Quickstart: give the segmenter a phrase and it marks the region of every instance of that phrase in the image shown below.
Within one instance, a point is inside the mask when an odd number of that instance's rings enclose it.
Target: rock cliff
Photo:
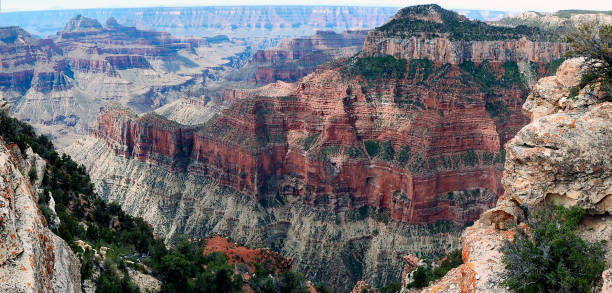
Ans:
[[[381,56],[390,55],[397,58],[412,59],[426,59],[442,63],[460,64],[466,61],[479,62],[486,60],[493,62],[523,62],[527,61],[548,63],[553,60],[561,58],[567,49],[567,45],[563,43],[538,41],[546,35],[533,27],[521,27],[513,28],[489,26],[482,22],[470,20],[456,13],[447,11],[436,5],[420,5],[405,8],[399,11],[391,21],[369,33],[363,49],[363,54],[367,56]]]
[[[27,174],[32,167],[41,179],[45,166],[45,161],[30,150],[27,157],[23,156],[16,145],[9,146],[0,138],[0,211],[0,292],[64,292],[77,293],[81,292],[80,267],[80,262],[67,243],[48,229],[46,221],[38,207],[38,194],[37,188],[41,180],[33,181],[21,174]]]
[[[462,239],[464,264],[448,273],[442,280],[421,291],[426,292],[507,292],[501,284],[505,271],[499,249],[505,239],[510,239],[515,231],[505,223],[510,222],[521,225],[527,221],[524,211],[546,202],[571,206],[578,206],[586,210],[587,216],[580,224],[579,231],[582,237],[592,240],[607,240],[605,259],[609,265],[612,260],[612,220],[610,216],[612,192],[612,162],[609,155],[612,150],[611,135],[612,104],[597,99],[598,93],[583,89],[575,98],[569,98],[570,88],[580,82],[582,59],[570,59],[561,65],[556,75],[544,78],[539,81],[522,108],[531,118],[531,122],[520,131],[506,146],[507,156],[503,181],[505,193],[498,201],[496,207],[482,214],[479,220],[463,232]],[[604,273],[604,293],[609,291],[609,270]]]

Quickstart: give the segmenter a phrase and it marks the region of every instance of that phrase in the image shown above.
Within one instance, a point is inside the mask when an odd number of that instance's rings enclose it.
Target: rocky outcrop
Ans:
[[[502,62],[508,61],[517,62],[529,60],[546,63],[563,57],[568,48],[565,43],[536,42],[523,38],[519,40],[499,41],[452,41],[445,38],[424,39],[415,37],[401,38],[387,36],[383,33],[373,31],[368,35],[363,52],[368,56],[382,56],[389,55],[399,58],[429,59],[444,63],[459,64],[467,61],[480,62],[487,60]]]
[[[561,35],[567,32],[581,24],[588,23],[612,23],[612,15],[604,12],[599,13],[595,11],[575,10],[562,10],[555,13],[539,13],[531,11],[522,13],[515,16],[507,16],[497,21],[487,22],[493,25],[515,27],[520,25],[537,27],[545,31],[551,31],[559,33]]]
[[[256,265],[263,265],[266,270],[273,274],[277,275],[291,270],[293,260],[284,258],[278,252],[273,252],[268,249],[252,249],[232,243],[229,240],[218,235],[214,235],[213,237],[205,240],[205,244],[203,252],[205,255],[208,254],[218,252],[225,254],[228,258],[228,264],[231,265],[242,264],[247,266],[250,273],[255,273],[256,269]]]
[[[0,291],[7,292],[65,292],[76,293],[80,292],[80,262],[66,242],[51,232],[48,228],[44,217],[37,206],[38,197],[36,189],[36,182],[32,182],[21,174],[27,174],[32,166],[36,170],[44,170],[44,160],[31,152],[27,159],[23,158],[21,153],[16,145],[10,146],[0,139],[0,206]]]
[[[397,58],[410,59],[427,59],[441,63],[461,64],[467,61],[480,62],[487,60],[491,62],[522,62],[529,61],[541,63],[547,63],[563,57],[567,47],[566,43],[529,40],[540,33],[530,31],[524,27],[525,31],[513,28],[492,27],[478,21],[473,21],[457,14],[443,9],[436,5],[421,5],[401,9],[392,20],[383,26],[371,31],[365,41],[363,52],[364,56],[381,56],[390,55]]]
[[[83,32],[98,31],[102,30],[102,26],[97,20],[85,17],[81,15],[77,15],[76,17],[68,21],[65,26],[64,29],[65,32]]]
[[[503,179],[505,194],[499,200],[496,207],[484,213],[474,225],[466,229],[461,238],[464,264],[448,273],[441,281],[426,288],[423,292],[507,292],[501,284],[505,274],[499,250],[505,239],[512,239],[515,231],[506,225],[508,221],[523,226],[527,219],[522,208],[531,208],[546,202],[584,208],[588,216],[581,224],[580,233],[589,240],[604,240],[608,241],[605,258],[610,265],[612,258],[610,242],[612,238],[612,220],[610,215],[612,192],[612,161],[609,154],[612,150],[611,140],[612,103],[592,100],[599,95],[597,91],[582,90],[576,98],[568,98],[571,87],[577,84],[580,78],[581,59],[571,59],[562,64],[555,76],[541,79],[523,107],[524,111],[533,118],[531,123],[524,127],[506,146],[507,153],[506,168]],[[604,280],[609,279],[608,270],[604,275]]]

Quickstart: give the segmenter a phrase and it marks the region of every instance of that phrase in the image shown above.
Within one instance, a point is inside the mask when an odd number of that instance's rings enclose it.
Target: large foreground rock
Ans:
[[[49,230],[44,217],[37,206],[38,197],[35,187],[28,178],[21,174],[27,174],[31,167],[39,169],[42,161],[36,154],[29,152],[28,158],[24,159],[16,145],[9,146],[0,137],[0,292],[56,292],[77,293],[81,292],[80,283],[80,262],[70,248],[67,243]]]

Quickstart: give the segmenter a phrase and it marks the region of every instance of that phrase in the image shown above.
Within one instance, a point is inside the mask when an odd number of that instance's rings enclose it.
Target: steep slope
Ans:
[[[587,216],[579,225],[581,236],[590,240],[607,240],[605,259],[609,267],[612,262],[612,219],[611,215],[612,162],[609,155],[612,150],[611,138],[612,104],[597,99],[597,92],[583,89],[575,99],[568,98],[571,88],[580,82],[582,59],[572,59],[563,63],[555,76],[543,78],[537,84],[522,109],[531,117],[531,123],[524,127],[505,147],[508,153],[503,181],[506,192],[499,200],[495,208],[485,212],[475,224],[464,231],[462,237],[464,264],[450,272],[440,281],[421,291],[424,292],[508,292],[501,282],[506,275],[499,250],[505,239],[512,239],[517,225],[525,225],[530,210],[544,203],[552,203],[580,207],[586,210]],[[610,292],[610,270],[604,273],[605,284],[602,292]]]
[[[140,218],[129,217],[116,203],[107,204],[96,195],[84,167],[76,164],[69,156],[57,154],[48,138],[36,134],[31,126],[10,117],[4,103],[0,103],[2,111],[0,115],[0,175],[3,195],[0,199],[0,288],[4,292],[92,292],[145,292],[192,291],[196,288],[210,288],[215,291],[232,292],[242,289],[249,292],[261,290],[295,290],[308,287],[308,282],[300,275],[291,271],[291,260],[267,249],[253,249],[238,245],[218,236],[205,239],[190,238],[180,235],[168,240],[170,247],[165,246],[162,239],[154,236],[151,226]]]
[[[429,59],[435,62],[458,64],[468,61],[479,62],[486,60],[493,62],[524,62],[529,61],[547,63],[555,59],[562,58],[567,47],[564,43],[544,42],[540,40],[555,39],[554,35],[543,32],[533,27],[520,26],[513,28],[490,26],[482,22],[469,20],[463,16],[447,11],[436,5],[421,5],[401,9],[392,20],[370,33],[366,39],[363,52],[367,56],[381,56],[390,55],[397,58],[412,59]]]
[[[493,205],[502,192],[501,178],[505,153],[500,149],[527,121],[519,109],[528,93],[529,81],[557,69],[547,63],[564,53],[566,44],[528,41],[536,51],[519,49],[526,40],[514,36],[538,37],[538,32],[506,29],[490,45],[508,44],[510,59],[485,54],[455,58],[437,58],[435,54],[396,59],[382,52],[374,54],[372,44],[401,42],[403,37],[386,35],[386,25],[369,34],[363,53],[326,64],[294,85],[272,84],[260,90],[227,93],[236,102],[202,125],[188,127],[155,114],[138,115],[120,107],[107,107],[90,130],[90,136],[65,149],[89,169],[98,190],[105,199],[118,202],[130,213],[148,219],[162,236],[180,233],[201,236],[214,232],[255,246],[268,247],[294,259],[294,267],[313,281],[324,281],[336,289],[348,291],[360,279],[377,286],[400,278],[402,259],[397,256],[411,253],[434,254],[455,247],[459,230]],[[438,39],[448,43],[458,42],[437,24],[454,24],[465,19],[431,4],[402,10],[391,23],[405,23],[417,19],[437,29]],[[481,40],[465,40],[464,47],[481,46]],[[469,23],[476,26],[496,32],[485,23]],[[339,272],[333,275],[321,275],[322,270]],[[427,36],[419,36],[418,42],[428,42]],[[283,94],[272,95],[277,87]]]
[[[37,205],[39,194],[38,188],[41,180],[31,180],[21,174],[34,173],[42,177],[45,167],[45,161],[29,149],[24,157],[16,145],[7,145],[1,137],[0,140],[0,209],[0,292],[60,292],[81,293],[80,262],[66,242],[49,230],[45,219]]]

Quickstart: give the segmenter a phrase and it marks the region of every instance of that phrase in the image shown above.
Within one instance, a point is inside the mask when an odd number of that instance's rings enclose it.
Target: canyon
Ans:
[[[179,121],[173,110],[138,113],[118,103],[106,105],[86,136],[63,150],[87,168],[99,194],[106,200],[117,202],[130,214],[144,218],[160,236],[170,238],[178,233],[203,238],[213,233],[228,237],[252,247],[268,247],[293,261],[293,268],[314,282],[325,282],[337,291],[349,291],[359,279],[376,286],[401,279],[404,254],[432,255],[458,247],[461,230],[494,205],[504,190],[501,180],[506,154],[502,147],[530,120],[521,113],[521,106],[538,77],[554,74],[568,45],[539,38],[534,30],[503,28],[497,39],[456,41],[448,25],[459,23],[470,32],[478,29],[497,30],[480,22],[472,21],[434,5],[404,8],[387,24],[368,33],[361,52],[320,65],[315,71],[292,84],[279,81],[257,89],[237,89],[225,91],[223,98],[228,104],[215,114],[208,112]],[[282,47],[278,50],[259,51],[252,62],[287,62],[295,59],[296,52]],[[424,30],[411,30],[410,35],[391,33],[416,20]],[[316,35],[303,42],[311,44],[317,39]],[[261,80],[269,82],[280,77]]]
[[[182,97],[188,97],[204,99],[203,88],[209,78],[214,75],[211,71],[220,72],[227,70],[232,62],[238,62],[248,45],[231,41],[227,38],[191,38],[179,39],[162,32],[144,31],[121,25],[111,17],[103,26],[98,21],[78,15],[68,22],[65,28],[52,38],[39,39],[18,27],[5,27],[1,29],[2,76],[0,96],[12,105],[12,115],[35,126],[40,132],[52,138],[60,146],[69,145],[75,137],[87,133],[88,125],[95,120],[100,108],[109,101],[117,101],[138,111],[150,111]]]

